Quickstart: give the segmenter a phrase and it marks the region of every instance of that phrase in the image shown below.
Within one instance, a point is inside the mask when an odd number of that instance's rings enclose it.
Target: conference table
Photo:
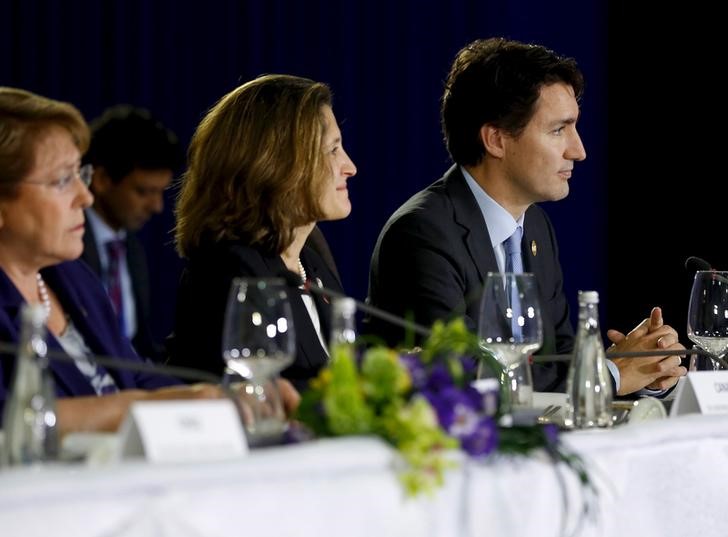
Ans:
[[[209,536],[477,536],[556,537],[574,526],[583,503],[583,489],[565,465],[553,466],[541,452],[525,458],[494,455],[483,461],[470,460],[457,451],[450,456],[457,466],[448,472],[443,487],[429,495],[406,497],[395,473],[401,463],[395,451],[375,437],[349,437],[255,450],[242,459],[217,462],[153,465],[136,459],[108,465],[81,463],[0,470],[0,536],[44,537]],[[688,416],[626,425],[607,430],[562,433],[564,445],[583,456],[598,493],[598,502],[577,536],[679,536],[728,536],[728,416]]]

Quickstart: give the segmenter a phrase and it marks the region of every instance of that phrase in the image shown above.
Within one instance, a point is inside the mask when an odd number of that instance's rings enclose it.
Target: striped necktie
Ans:
[[[510,237],[503,242],[505,253],[505,272],[519,274],[523,273],[523,267],[521,253],[522,227],[518,226]],[[518,338],[521,334],[521,328],[518,322],[518,318],[522,315],[520,301],[517,295],[518,291],[516,287],[509,290],[509,302],[511,306],[511,312],[512,316],[511,320],[513,337]]]
[[[106,247],[108,255],[108,265],[106,275],[106,286],[108,295],[116,313],[122,334],[126,334],[125,329],[123,298],[121,279],[121,267],[126,251],[125,242],[120,239],[106,242]]]
[[[523,273],[523,266],[521,254],[521,246],[523,230],[521,226],[518,226],[510,237],[503,242],[505,253],[505,272],[510,272],[518,274]]]

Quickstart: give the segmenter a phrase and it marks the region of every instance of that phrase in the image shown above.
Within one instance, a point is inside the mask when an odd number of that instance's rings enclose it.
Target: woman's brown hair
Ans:
[[[34,166],[35,145],[38,139],[49,127],[57,125],[67,129],[82,155],[88,147],[90,135],[88,126],[79,110],[71,104],[51,99],[20,89],[0,86],[0,197],[11,198],[16,195],[18,185]]]
[[[260,245],[268,253],[279,254],[292,243],[294,229],[322,218],[319,202],[324,179],[328,171],[321,147],[324,129],[321,107],[332,104],[330,91],[327,85],[303,78],[285,75],[265,75],[242,85],[221,98],[201,121],[192,139],[188,153],[188,169],[184,176],[176,210],[176,247],[182,256],[188,256],[205,240],[243,240],[250,244]]]

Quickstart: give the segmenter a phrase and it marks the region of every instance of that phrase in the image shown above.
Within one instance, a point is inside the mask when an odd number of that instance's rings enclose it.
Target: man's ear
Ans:
[[[113,185],[113,181],[103,166],[94,166],[93,177],[91,184],[91,189],[94,195],[102,194],[108,191]]]
[[[497,158],[502,158],[505,152],[504,145],[504,131],[501,129],[488,124],[484,124],[480,130],[480,137],[486,152],[487,153]]]

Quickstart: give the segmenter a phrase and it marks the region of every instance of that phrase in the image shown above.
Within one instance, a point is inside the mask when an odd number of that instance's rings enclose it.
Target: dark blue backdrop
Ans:
[[[369,260],[377,235],[389,215],[409,196],[439,177],[450,165],[440,134],[438,110],[443,81],[454,54],[472,39],[499,35],[542,44],[577,59],[588,81],[579,126],[589,157],[575,168],[569,199],[544,206],[554,221],[559,236],[569,298],[573,304],[578,289],[606,290],[607,100],[607,2],[559,1],[499,1],[399,2],[235,1],[211,0],[184,4],[170,0],[83,1],[77,0],[1,0],[0,7],[0,84],[22,87],[58,99],[74,102],[90,120],[111,104],[125,102],[147,107],[187,143],[201,115],[221,96],[240,83],[262,73],[285,72],[328,82],[335,93],[335,112],[341,124],[345,145],[360,173],[349,183],[354,210],[348,220],[324,224],[348,291],[358,298],[366,297]],[[165,334],[170,326],[180,265],[171,243],[173,192],[164,214],[150,223],[142,235],[149,250],[156,315],[156,334]]]

